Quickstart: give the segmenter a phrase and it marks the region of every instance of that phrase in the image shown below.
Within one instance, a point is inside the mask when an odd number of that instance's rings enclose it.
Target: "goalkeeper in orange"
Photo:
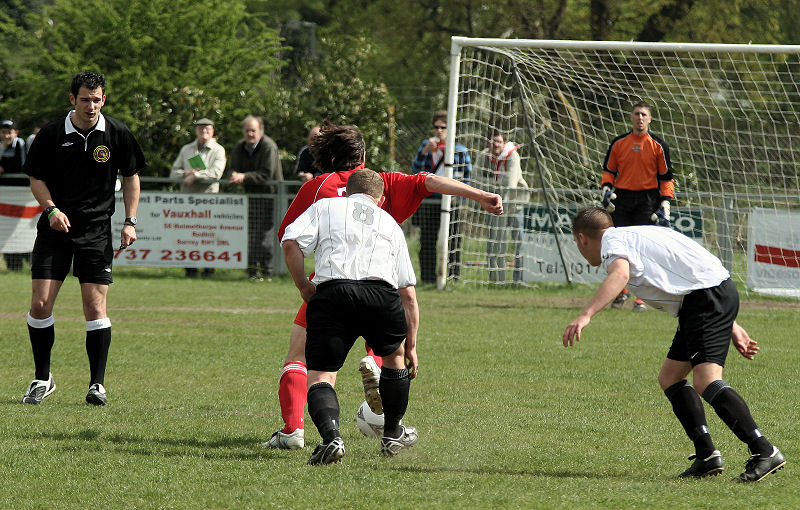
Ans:
[[[617,136],[610,144],[603,164],[601,183],[601,201],[606,210],[610,213],[615,227],[656,224],[665,227],[670,227],[670,203],[674,198],[674,181],[668,146],[664,140],[649,131],[649,126],[652,120],[652,108],[650,104],[641,101],[634,104],[630,115],[632,127],[630,132]],[[628,297],[628,292],[625,288],[610,305],[614,308],[622,308]],[[637,298],[632,311],[643,311],[647,309],[643,301]]]

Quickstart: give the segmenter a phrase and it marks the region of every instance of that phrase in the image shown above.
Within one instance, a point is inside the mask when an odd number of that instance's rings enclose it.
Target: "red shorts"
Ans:
[[[303,327],[301,328],[307,329],[306,314],[307,305],[304,300],[294,320],[294,324]],[[312,272],[307,279],[312,280],[316,272]]]
[[[307,304],[304,300],[294,320],[294,324],[295,324],[304,328],[307,329],[306,314]]]

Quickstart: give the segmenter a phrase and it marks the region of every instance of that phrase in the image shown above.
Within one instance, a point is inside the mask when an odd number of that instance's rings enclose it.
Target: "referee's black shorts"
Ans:
[[[399,291],[383,280],[331,280],[318,285],[315,295],[309,300],[306,314],[307,326],[305,351],[307,369],[334,373],[342,367],[349,351],[358,337],[362,336],[377,356],[386,356],[396,351],[407,335],[407,325]]]
[[[679,312],[679,325],[666,358],[673,360],[690,362],[692,367],[708,361],[724,366],[732,336],[732,326],[739,310],[739,296],[735,284],[729,278],[716,287],[696,290],[685,296]]]
[[[37,224],[37,234],[31,258],[32,279],[44,279],[64,281],[72,266],[74,276],[78,278],[80,283],[108,284],[112,283],[112,270],[113,252],[110,221],[97,222],[84,226],[74,226],[68,233],[52,230],[44,214]]]

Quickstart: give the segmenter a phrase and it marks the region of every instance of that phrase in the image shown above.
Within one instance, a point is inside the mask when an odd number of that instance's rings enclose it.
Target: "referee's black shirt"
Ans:
[[[55,122],[43,127],[32,143],[23,170],[28,175],[45,182],[55,205],[66,214],[74,229],[90,223],[109,220],[114,211],[115,203],[114,190],[118,172],[125,177],[134,175],[146,165],[143,151],[126,125],[120,121],[100,114],[97,124],[88,134],[81,134],[72,123],[69,114],[63,122]]]

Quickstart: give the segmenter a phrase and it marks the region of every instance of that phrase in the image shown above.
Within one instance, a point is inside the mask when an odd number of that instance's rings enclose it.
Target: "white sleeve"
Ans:
[[[309,256],[315,249],[318,241],[319,219],[316,202],[305,211],[289,225],[286,228],[280,244],[288,240],[293,240],[297,242],[304,256]]]
[[[416,285],[417,281],[410,257],[406,240],[401,228],[398,225],[397,232],[399,232],[398,238],[397,249],[396,265],[398,288],[403,288]]]

